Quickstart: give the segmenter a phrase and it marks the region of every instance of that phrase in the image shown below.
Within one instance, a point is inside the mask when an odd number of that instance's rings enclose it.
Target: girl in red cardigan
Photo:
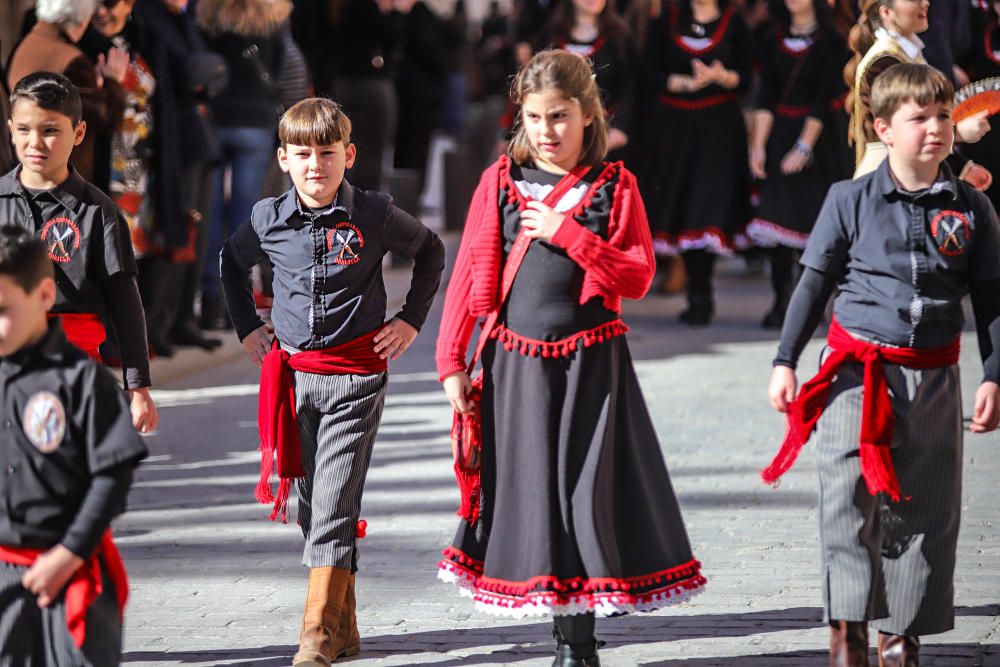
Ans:
[[[684,600],[705,585],[698,561],[693,556],[660,447],[635,375],[620,316],[621,298],[642,298],[655,274],[651,238],[634,175],[618,163],[605,162],[607,131],[599,91],[587,60],[568,52],[555,50],[538,53],[517,76],[512,93],[522,112],[509,152],[486,170],[475,192],[446,299],[435,360],[447,395],[458,412],[473,410],[465,350],[479,317],[486,317],[481,407],[482,441],[480,489],[439,566],[441,578],[458,584],[486,612],[515,617],[553,614],[558,648],[555,665],[598,666],[593,617],[654,609]]]

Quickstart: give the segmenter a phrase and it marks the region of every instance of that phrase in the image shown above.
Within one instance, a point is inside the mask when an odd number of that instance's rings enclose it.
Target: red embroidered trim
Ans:
[[[1000,58],[997,58],[992,45],[992,33],[998,28],[998,22],[994,19],[987,27],[984,33],[984,44],[986,57],[994,63],[1000,65]]]
[[[789,118],[802,118],[812,114],[812,108],[807,106],[794,106],[781,104],[777,104],[775,108],[775,114]]]
[[[568,356],[579,347],[583,348],[602,343],[611,338],[622,335],[629,331],[628,327],[619,319],[594,328],[577,333],[569,337],[553,342],[543,341],[522,336],[503,325],[497,325],[490,334],[490,338],[499,340],[507,351],[516,350],[526,356],[548,358],[558,358]]]
[[[665,589],[672,588],[684,583],[700,586],[705,580],[700,573],[701,563],[695,558],[681,565],[655,572],[626,578],[597,577],[593,578],[576,577],[567,579],[546,575],[533,577],[526,581],[512,581],[482,576],[482,563],[466,555],[452,546],[442,551],[446,558],[439,563],[439,568],[450,571],[470,581],[477,591],[510,596],[549,595],[564,599],[574,595],[616,592],[630,599],[623,601],[634,602],[641,597],[661,592]],[[629,591],[654,587],[633,596]]]
[[[598,189],[612,178],[614,172],[624,167],[621,161],[606,163],[602,171],[592,184],[576,207],[570,211],[565,212],[564,215],[575,217],[581,214],[585,209],[591,205],[593,196]],[[506,159],[500,166],[500,186],[507,188],[507,199],[509,203],[518,203],[518,211],[524,211],[531,200],[523,195],[516,186],[510,173],[511,161]]]
[[[578,51],[572,51],[570,52],[590,58],[602,49],[606,41],[606,36],[600,34],[597,39],[589,46],[589,50],[585,53]],[[559,48],[563,50],[570,50],[566,47],[571,43],[566,39],[559,39],[558,44]]]
[[[683,97],[665,94],[659,95],[659,102],[663,105],[684,110],[694,111],[721,105],[727,103],[738,101],[738,96],[733,93],[724,93],[699,99],[688,99]]]
[[[728,236],[721,230],[715,227],[707,227],[700,230],[685,231],[675,235],[668,234],[664,232],[655,232],[654,240],[662,241],[674,246],[679,247],[683,250],[695,245],[702,244],[727,252],[732,250],[732,244]]]
[[[800,57],[809,52],[815,42],[811,35],[804,37],[800,37],[800,39],[808,40],[808,44],[804,49],[797,51],[790,48],[785,44],[785,37],[781,28],[780,25],[776,25],[775,29],[777,36],[779,48],[788,55],[795,57]]]
[[[733,12],[733,7],[727,8],[720,17],[719,24],[711,36],[709,45],[702,49],[696,49],[691,47],[684,43],[680,35],[673,29],[676,25],[677,17],[677,12],[676,5],[671,5],[672,15],[671,26],[672,38],[679,47],[686,52],[692,55],[702,55],[716,48],[723,37],[729,25]]]

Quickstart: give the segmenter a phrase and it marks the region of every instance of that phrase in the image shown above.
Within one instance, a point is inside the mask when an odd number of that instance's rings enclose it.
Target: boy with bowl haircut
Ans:
[[[256,493],[259,501],[275,505],[271,516],[284,518],[291,481],[298,480],[298,519],[306,541],[302,563],[311,569],[296,666],[327,665],[339,657],[360,652],[355,613],[354,574],[357,569],[356,539],[364,533],[359,517],[361,496],[387,390],[387,359],[397,359],[413,341],[426,318],[444,269],[444,247],[434,232],[394,205],[387,194],[356,189],[343,176],[356,160],[356,148],[350,141],[351,122],[334,101],[311,97],[289,108],[280,120],[278,159],[281,169],[290,175],[294,187],[279,197],[260,200],[248,220],[228,239],[221,252],[221,276],[230,316],[249,358],[262,368],[259,410],[263,472]],[[386,323],[386,295],[381,266],[384,255],[390,251],[414,260],[412,284],[401,311]],[[250,269],[266,255],[273,265],[273,338],[256,311],[249,283]],[[269,481],[275,453],[280,481],[276,499]]]
[[[900,64],[887,69],[873,84],[871,102],[876,132],[888,148],[888,158],[873,173],[832,186],[802,258],[804,272],[791,301],[769,385],[769,400],[777,410],[788,413],[789,431],[777,457],[762,475],[770,483],[789,469],[814,428],[820,481],[820,529],[825,615],[831,630],[831,664],[868,665],[868,622],[878,629],[879,665],[917,665],[921,635],[941,633],[954,627],[954,571],[961,506],[962,418],[958,356],[963,320],[961,298],[971,293],[984,369],[969,430],[980,433],[996,429],[1000,416],[1000,227],[987,197],[956,177],[944,162],[953,144],[952,85],[941,73],[926,65]],[[795,363],[837,288],[826,353],[819,373],[796,394]]]

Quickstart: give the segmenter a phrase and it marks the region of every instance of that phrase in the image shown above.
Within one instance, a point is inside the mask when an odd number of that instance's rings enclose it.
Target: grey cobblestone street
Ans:
[[[598,620],[603,663],[612,667],[637,665],[806,666],[826,664],[827,631],[821,626],[815,468],[809,447],[777,490],[764,485],[757,474],[776,450],[785,426],[766,403],[765,388],[777,336],[758,327],[770,297],[766,276],[749,276],[741,259],[722,264],[717,318],[710,328],[692,330],[675,323],[683,298],[654,295],[625,307],[630,343],[695,550],[710,582],[704,593],[686,604],[652,614]],[[153,454],[139,472],[127,514],[115,524],[133,587],[126,619],[125,660],[129,665],[289,665],[297,640],[307,573],[300,563],[302,536],[294,522],[274,525],[253,498],[259,463],[256,430],[257,373],[233,339],[213,356],[191,352],[184,370],[174,361],[156,368],[161,430],[147,441]],[[456,529],[458,496],[451,469],[448,435],[451,414],[433,371],[433,348],[440,302],[416,344],[392,370],[389,397],[366,488],[362,514],[369,532],[362,542],[358,591],[362,654],[344,665],[550,665],[553,647],[549,618],[508,621],[474,612],[470,601],[436,579],[436,561]],[[1000,665],[1000,436],[966,436],[964,510],[956,581],[958,612],[955,631],[925,639],[924,665]],[[981,371],[974,334],[963,338],[963,388],[967,417]],[[800,382],[815,369],[821,343],[817,338],[804,355]]]

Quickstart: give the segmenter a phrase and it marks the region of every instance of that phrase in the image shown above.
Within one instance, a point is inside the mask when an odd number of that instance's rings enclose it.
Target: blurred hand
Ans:
[[[375,345],[373,350],[383,359],[396,360],[403,354],[417,336],[418,331],[413,326],[398,318],[393,318],[378,332],[374,338]]]
[[[112,47],[107,54],[98,54],[97,63],[97,70],[100,77],[112,79],[119,83],[123,81],[127,72],[130,60],[129,51],[116,47]]]
[[[963,176],[962,179],[980,191],[984,191],[990,188],[993,181],[993,177],[991,172],[983,166],[976,163],[970,163]]]
[[[158,423],[158,413],[148,387],[130,389],[128,393],[133,424],[137,431],[141,433],[148,433],[156,430]]]
[[[624,147],[628,144],[629,139],[627,134],[619,129],[615,128],[611,128],[608,133],[607,148],[609,152]]]
[[[260,369],[265,355],[271,350],[272,344],[272,337],[271,332],[267,326],[263,325],[250,333],[242,342],[245,351],[252,362]]]
[[[768,395],[772,406],[778,411],[782,413],[787,412],[789,406],[794,400],[797,390],[797,380],[793,369],[783,366],[775,366],[772,370],[769,382],[768,391]]]
[[[536,201],[529,201],[526,209],[521,214],[521,222],[527,237],[549,242],[563,223],[564,215],[556,211],[542,202]]]
[[[966,118],[955,125],[955,133],[957,140],[966,143],[976,143],[990,130],[989,115],[987,110]]]
[[[454,410],[463,413],[467,413],[472,410],[473,406],[466,398],[472,388],[470,376],[464,370],[445,377],[442,384],[447,397]]]
[[[24,574],[21,582],[23,587],[37,596],[37,603],[40,608],[48,607],[57,597],[78,569],[84,564],[84,560],[60,544],[58,544],[36,558],[34,563]]]
[[[981,384],[976,393],[973,414],[969,429],[973,433],[985,433],[996,429],[1000,420],[1000,385],[991,381],[986,381]]]
[[[793,148],[787,152],[783,158],[780,166],[782,174],[786,175],[798,173],[807,166],[810,157],[795,148]]]
[[[749,167],[752,175],[758,179],[766,179],[767,175],[765,170],[766,158],[766,152],[764,148],[760,147],[751,147],[749,153]]]

